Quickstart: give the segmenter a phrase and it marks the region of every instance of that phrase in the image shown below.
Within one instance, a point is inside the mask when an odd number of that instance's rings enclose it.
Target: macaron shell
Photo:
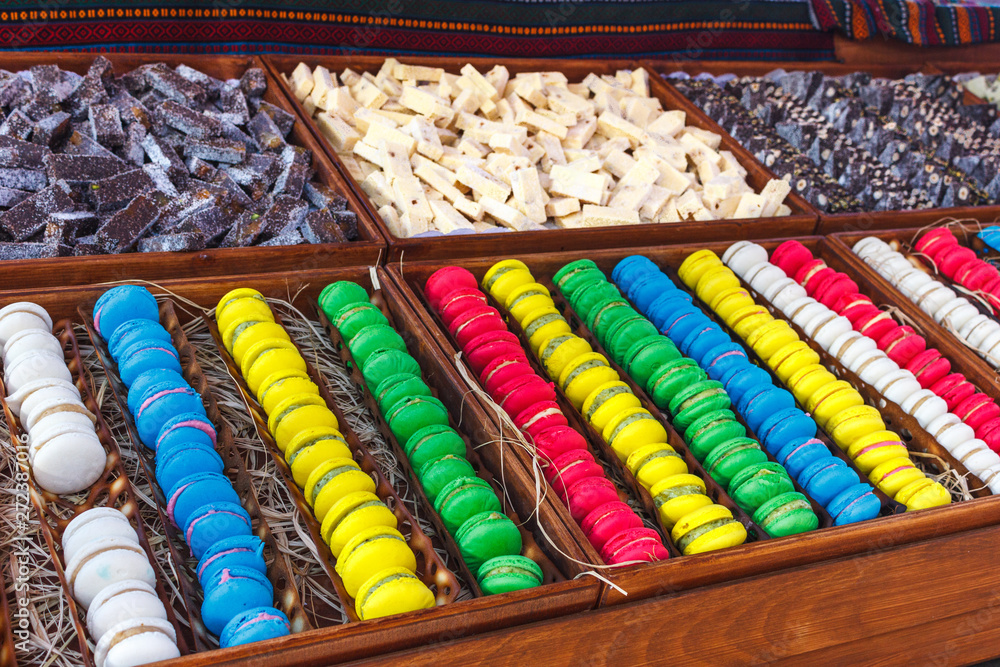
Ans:
[[[362,585],[356,600],[356,612],[362,621],[434,607],[436,603],[435,596],[425,584],[403,568],[387,568],[374,575]]]

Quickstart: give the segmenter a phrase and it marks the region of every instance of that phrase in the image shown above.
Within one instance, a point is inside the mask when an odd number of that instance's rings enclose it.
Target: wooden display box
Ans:
[[[351,210],[358,213],[358,240],[350,243],[275,247],[219,248],[194,252],[162,253],[139,253],[6,261],[0,262],[11,289],[91,284],[131,279],[158,280],[237,274],[248,272],[276,273],[342,266],[375,264],[383,253],[385,241],[378,229],[362,211],[361,203],[329,159],[311,131],[301,122],[296,122],[289,136],[289,143],[310,149],[317,180],[347,197]],[[257,67],[269,72],[264,63],[255,56],[140,54],[106,53],[118,75],[144,64],[163,62],[172,67],[185,64],[221,80],[240,77],[248,68]],[[10,52],[3,55],[3,69],[16,72],[41,64],[53,64],[70,71],[84,75],[98,54],[77,52]],[[268,88],[263,99],[294,114],[295,108],[279,90],[280,84],[268,75]]]
[[[189,655],[164,664],[189,665],[225,664],[296,665],[327,665],[454,639],[524,623],[586,611],[596,606],[602,584],[593,577],[578,578],[592,557],[580,544],[592,549],[560,504],[544,498],[536,504],[534,483],[508,449],[500,446],[500,434],[476,403],[466,398],[453,368],[417,320],[406,299],[382,268],[376,272],[381,285],[381,303],[422,368],[426,380],[446,406],[461,430],[476,446],[480,460],[497,479],[503,480],[510,501],[541,549],[558,570],[555,582],[517,592],[453,602],[446,605],[392,617],[324,627],[265,642]],[[169,292],[178,306],[175,310],[181,327],[213,311],[220,297],[236,287],[255,287],[267,296],[291,301],[300,311],[316,318],[315,300],[324,286],[338,280],[352,280],[372,292],[372,278],[368,268],[311,269],[286,278],[263,274],[219,278],[165,281],[148,287],[156,294]],[[0,303],[31,300],[47,309],[54,319],[81,320],[80,312],[88,313],[107,286],[94,285],[6,292],[0,295]],[[542,522],[551,544],[542,535],[537,522]]]
[[[691,589],[844,557],[891,549],[906,544],[1000,523],[1000,497],[987,497],[920,512],[883,516],[863,523],[824,529],[780,539],[767,539],[707,554],[674,558],[645,566],[609,571],[605,575],[628,595],[611,586],[605,586],[601,606],[621,604],[647,598],[673,594]],[[633,254],[644,254],[666,270],[675,270],[689,253],[707,247],[721,256],[730,242],[680,246],[526,255],[515,256],[526,263],[538,280],[546,281],[566,263],[583,257],[592,258],[607,275],[621,259]],[[423,286],[428,276],[449,262],[425,261],[390,265],[387,270],[407,296],[448,358],[455,358],[458,349],[425,300]],[[472,258],[455,263],[468,269],[480,279],[488,268],[500,258]],[[806,245],[834,264],[836,259],[821,238],[805,238]],[[862,284],[867,284],[867,273],[850,272]],[[764,248],[773,249],[782,241],[763,241]],[[525,466],[531,466],[527,455],[519,452]]]
[[[627,228],[605,227],[589,229],[506,232],[403,239],[394,237],[378,215],[377,208],[342,165],[336,153],[282,79],[281,74],[289,75],[301,61],[311,68],[321,65],[338,74],[347,66],[357,71],[377,72],[384,62],[382,57],[363,56],[267,55],[263,59],[286,96],[326,150],[329,158],[343,170],[343,177],[350,182],[370,221],[377,225],[390,244],[389,261],[490,255],[501,245],[505,252],[512,253],[619,247],[634,245],[641,241],[664,244],[723,238],[742,239],[805,235],[813,232],[818,214],[807,202],[793,193],[785,200],[793,212],[789,216],[763,219],[631,225]],[[457,73],[466,62],[485,70],[499,63],[505,65],[512,73],[540,71],[561,71],[572,82],[580,82],[588,73],[613,74],[620,69],[635,69],[641,65],[635,61],[521,59],[501,61],[482,58],[406,57],[401,60],[406,63],[438,67]],[[722,147],[731,151],[748,171],[747,182],[758,191],[774,176],[689,101],[650,72],[651,91],[666,108],[686,111],[688,124],[722,134]]]
[[[969,71],[971,65],[965,64],[944,65],[935,62],[928,64],[921,58],[915,58],[912,62],[889,65],[871,64],[883,61],[876,60],[862,64],[782,62],[702,62],[696,61],[676,63],[672,61],[660,60],[647,61],[649,69],[666,76],[673,72],[682,71],[694,76],[703,73],[715,75],[734,74],[741,76],[760,76],[778,69],[819,71],[832,76],[842,75],[860,71],[868,72],[874,76],[898,78],[914,73],[923,72],[928,73]],[[992,221],[1000,218],[1000,204],[992,205],[910,210],[829,214],[816,210],[819,220],[814,233],[822,235],[841,232],[854,233],[905,227],[918,228],[932,224],[943,219],[974,219],[982,221]],[[673,88],[674,94],[684,96]],[[667,86],[673,87],[667,79]],[[1000,64],[995,68],[1000,71]]]

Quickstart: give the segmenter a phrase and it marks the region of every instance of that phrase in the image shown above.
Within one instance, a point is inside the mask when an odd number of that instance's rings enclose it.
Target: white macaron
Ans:
[[[84,608],[88,608],[96,596],[106,587],[120,581],[135,579],[146,582],[151,586],[155,585],[155,574],[145,552],[141,547],[132,541],[118,537],[102,537],[86,543],[78,549],[73,559],[66,563],[66,577],[74,597]]]
[[[5,369],[4,377],[8,392],[15,393],[22,387],[33,381],[41,379],[61,379],[72,383],[72,376],[66,364],[65,357],[46,350],[23,354]]]
[[[87,627],[92,638],[98,641],[114,626],[124,621],[135,618],[157,618],[166,621],[167,615],[164,605],[157,595],[154,587],[142,580],[125,580],[106,587],[95,597],[87,612]]]
[[[76,516],[67,526],[62,535],[62,545],[64,558],[67,562],[72,560],[82,546],[91,541],[104,537],[118,537],[139,544],[138,535],[127,517],[119,510],[109,507],[95,507]]]
[[[131,667],[176,658],[181,656],[176,644],[176,632],[171,624],[160,618],[150,617],[125,620],[109,629],[98,642],[94,652],[95,667]]]
[[[64,356],[63,346],[60,342],[49,330],[41,329],[25,329],[16,333],[8,339],[3,349],[3,357],[4,367],[8,366],[21,355],[27,352],[33,351],[48,350],[60,356]]]
[[[922,428],[925,428],[935,419],[947,413],[947,403],[928,389],[921,389],[911,395],[900,404],[901,408],[916,419]]]
[[[755,243],[748,241],[738,241],[729,247],[722,255],[722,261],[734,271],[739,276],[743,278],[748,270],[753,266],[760,263],[768,261],[768,255],[766,250],[761,246]]]
[[[43,329],[51,332],[53,325],[51,318],[45,309],[38,305],[30,302],[17,302],[0,309],[0,345],[6,346],[7,340],[19,332],[26,329]]]

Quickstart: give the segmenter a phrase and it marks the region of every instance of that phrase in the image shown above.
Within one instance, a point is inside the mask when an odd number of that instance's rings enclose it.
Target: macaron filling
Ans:
[[[603,404],[615,396],[622,394],[630,394],[632,393],[627,386],[620,386],[620,385],[605,389],[599,392],[585,414],[587,421],[590,422],[594,414]]]
[[[341,466],[332,469],[322,476],[313,489],[311,496],[310,496],[312,504],[315,504],[317,498],[325,485],[327,484],[337,476],[350,471],[360,471],[360,469],[354,466]]]
[[[720,518],[705,523],[691,529],[677,540],[676,545],[681,552],[685,552],[694,541],[716,529],[735,522],[733,518]]]
[[[324,441],[331,440],[329,441],[340,442],[346,446],[348,444],[342,439],[328,435],[315,438],[295,449],[287,458],[287,462],[290,468],[297,458],[312,447]]]
[[[608,445],[612,444],[615,439],[626,427],[644,420],[655,420],[653,416],[647,412],[641,411],[632,414],[624,418],[611,432],[608,439]]]
[[[669,449],[660,449],[645,456],[636,462],[635,469],[637,471],[641,470],[645,465],[657,459],[664,458],[681,458],[677,452]]]
[[[692,485],[680,485],[667,488],[658,493],[653,499],[654,504],[658,509],[663,505],[677,498],[692,495],[702,495],[704,492],[699,486],[691,484]]]
[[[166,396],[176,394],[182,394],[195,395],[194,390],[190,387],[180,387],[158,392],[144,401],[139,408],[136,415],[136,418],[141,417],[145,409],[147,408],[158,400]]]

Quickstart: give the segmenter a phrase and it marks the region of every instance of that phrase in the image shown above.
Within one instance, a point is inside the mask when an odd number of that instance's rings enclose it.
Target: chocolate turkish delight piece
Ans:
[[[320,209],[327,208],[331,210],[347,210],[347,201],[345,197],[322,183],[316,182],[310,182],[305,184],[304,189],[304,195],[312,205]]]
[[[14,110],[4,121],[0,126],[0,135],[5,136],[9,136],[23,141],[27,141],[34,129],[35,123],[33,120],[20,110]]]
[[[242,208],[253,208],[253,201],[247,195],[245,191],[237,184],[226,170],[218,169],[212,181],[213,183],[222,187],[230,194],[232,201]]]
[[[169,100],[158,106],[156,112],[165,124],[176,129],[185,134],[198,139],[208,139],[220,136],[222,128],[219,121],[184,106],[172,100]]]
[[[89,129],[83,132],[77,131],[73,131],[66,140],[62,147],[62,152],[69,155],[86,155],[110,158],[118,158],[115,154],[101,145],[89,136]]]
[[[151,162],[162,168],[167,174],[172,182],[179,187],[184,187],[187,181],[188,173],[185,165],[172,146],[160,138],[152,134],[148,134],[142,142],[142,146]]]
[[[266,240],[282,234],[287,233],[296,228],[301,224],[309,210],[309,205],[295,197],[283,196],[277,196],[274,200],[274,204],[264,215],[261,229],[260,238]]]
[[[259,113],[263,113],[270,117],[280,132],[283,137],[286,137],[294,127],[295,119],[294,115],[266,101],[262,101],[259,108]]]
[[[0,215],[0,225],[11,237],[15,241],[24,241],[43,229],[47,222],[50,214],[73,209],[74,203],[67,193],[68,187],[65,182],[59,182],[34,194]]]
[[[283,194],[298,199],[302,196],[303,187],[309,176],[310,168],[297,163],[293,163],[288,165],[279,175],[274,184],[273,193],[275,195]]]
[[[141,239],[138,244],[138,251],[142,253],[155,252],[182,252],[203,250],[206,246],[205,239],[200,233],[180,233],[176,234],[170,234]]]
[[[97,142],[108,148],[114,148],[124,145],[125,135],[118,109],[114,105],[106,104],[100,105],[92,105],[89,110],[90,134]]]
[[[0,208],[10,208],[23,201],[31,195],[31,192],[18,189],[0,186]]]
[[[0,242],[0,261],[9,260],[39,259],[56,257],[60,256],[60,248],[55,245],[46,243],[26,242]]]
[[[88,183],[100,180],[112,176],[128,169],[129,165],[117,157],[104,157],[84,155],[48,154],[45,159],[48,174],[50,181],[64,180],[71,184]]]
[[[97,241],[96,236],[92,235],[91,236],[81,237],[77,239],[73,249],[74,256],[91,256],[104,254],[101,244]]]
[[[236,87],[224,87],[219,96],[219,106],[225,116],[227,121],[235,125],[246,125],[250,119],[250,114],[246,99],[242,91]]]
[[[247,97],[261,97],[266,91],[267,87],[266,76],[262,69],[258,68],[249,68],[244,73],[240,79],[239,87]]]
[[[263,225],[263,217],[257,212],[246,211],[238,216],[233,226],[227,234],[221,244],[221,247],[246,247],[252,245],[259,236]]]
[[[336,223],[328,210],[322,209],[309,212],[300,226],[300,230],[303,236],[309,243],[316,244],[347,242],[347,239],[340,227]]]
[[[54,147],[64,139],[68,134],[71,128],[71,117],[68,113],[60,111],[37,121],[32,134],[32,142],[39,145],[50,147]]]
[[[211,139],[195,139],[191,138],[184,146],[185,157],[196,157],[206,160],[236,164],[241,162],[246,156],[246,146],[240,142],[223,138]]]
[[[175,233],[186,233],[191,232],[201,234],[209,246],[220,240],[228,233],[237,217],[243,211],[234,206],[214,206],[187,217],[172,228]]]
[[[5,81],[0,89],[0,106],[5,107],[17,107],[27,102],[31,95],[31,85],[21,76],[16,75]]]
[[[219,96],[220,92],[224,85],[223,82],[200,71],[183,64],[174,68],[177,74],[191,82],[198,85],[205,90],[209,98],[213,99]]]
[[[263,150],[275,152],[281,152],[284,148],[286,144],[280,130],[270,116],[262,112],[258,112],[253,118],[248,125],[248,129],[253,137]]]
[[[358,239],[358,226],[356,214],[352,211],[331,211],[334,220],[348,240],[352,241]]]
[[[72,210],[53,213],[49,215],[49,221],[57,221],[64,222],[73,227],[77,237],[88,236],[96,232],[99,225],[99,219],[93,212],[85,210]]]
[[[150,129],[153,125],[152,114],[140,101],[123,89],[118,89],[110,99],[110,103],[115,106],[118,110],[120,118],[123,124],[129,126],[135,123],[141,123],[146,129]]]
[[[306,240],[298,229],[294,229],[290,231],[285,232],[259,244],[262,247],[290,246],[295,245],[300,245],[306,243]]]
[[[155,224],[160,214],[160,208],[149,195],[140,195],[131,201],[127,206],[116,213],[97,230],[96,239],[104,251],[110,254],[116,254],[126,252],[134,248],[138,240],[146,234]]]
[[[154,183],[144,170],[139,167],[90,184],[87,192],[87,199],[99,213],[109,212],[121,208],[138,196],[154,188]]]
[[[190,107],[206,103],[207,95],[203,87],[185,78],[162,63],[158,63],[146,70],[146,78],[150,86],[165,97]]]
[[[191,176],[204,181],[212,181],[215,177],[218,170],[208,162],[196,157],[189,157],[185,160],[185,164]]]

